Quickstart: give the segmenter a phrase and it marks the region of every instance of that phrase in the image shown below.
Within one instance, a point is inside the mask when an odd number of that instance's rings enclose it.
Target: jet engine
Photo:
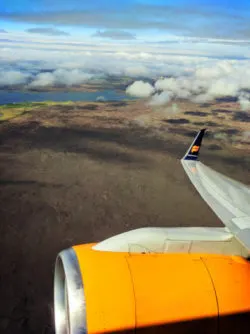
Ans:
[[[250,315],[250,266],[248,261],[241,256],[234,255],[194,253],[190,252],[169,252],[159,253],[141,251],[133,252],[98,250],[98,244],[86,244],[72,247],[59,253],[56,261],[54,285],[54,298],[55,328],[57,334],[68,333],[72,334],[85,333],[91,334],[104,333],[223,333],[249,333]]]

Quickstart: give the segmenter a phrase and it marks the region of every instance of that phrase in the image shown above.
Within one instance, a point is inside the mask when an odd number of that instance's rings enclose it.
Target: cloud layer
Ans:
[[[48,28],[39,27],[35,28],[30,28],[26,30],[26,32],[36,34],[46,35],[51,36],[69,36],[70,34],[66,32],[56,28]]]
[[[104,31],[98,31],[92,36],[94,37],[98,37],[111,39],[118,40],[132,40],[136,39],[136,36],[133,34],[129,32],[121,30],[106,30]]]
[[[24,84],[26,83],[29,77],[29,74],[27,73],[16,70],[10,70],[8,71],[0,71],[0,87],[3,86],[10,86]]]
[[[227,45],[215,43],[203,43],[193,44],[186,41],[185,45],[175,42],[170,45],[150,43],[146,44],[142,41],[132,40],[128,43],[124,41],[100,41],[96,44],[94,40],[85,43],[81,40],[59,39],[53,36],[47,37],[37,37],[34,41],[32,34],[24,34],[19,37],[8,33],[8,39],[2,40],[0,58],[0,87],[12,87],[16,85],[23,85],[30,88],[57,86],[70,86],[88,82],[105,82],[105,80],[113,80],[113,76],[123,76],[133,78],[135,82],[126,89],[128,94],[140,97],[151,97],[150,103],[156,105],[165,104],[169,101],[179,98],[189,99],[196,102],[206,102],[216,98],[231,96],[238,98],[243,110],[249,109],[250,75],[250,52],[247,45]]]
[[[69,70],[63,69],[59,69],[52,72],[46,72],[37,74],[34,78],[29,85],[29,87],[37,88],[38,87],[55,86],[62,85],[67,86],[78,85],[84,83],[89,82],[93,75],[84,72],[77,69]]]
[[[249,61],[222,60],[214,63],[213,67],[205,64],[196,66],[188,73],[173,77],[161,78],[155,81],[154,85],[150,85],[150,88],[148,87],[149,83],[139,81],[135,82],[126,89],[131,94],[140,97],[144,95],[144,97],[151,97],[150,104],[155,104],[162,105],[167,103],[172,99],[188,99],[194,102],[203,103],[211,101],[218,98],[229,97],[237,98],[243,110],[250,110],[250,67]],[[135,88],[140,83],[140,89],[139,94]]]

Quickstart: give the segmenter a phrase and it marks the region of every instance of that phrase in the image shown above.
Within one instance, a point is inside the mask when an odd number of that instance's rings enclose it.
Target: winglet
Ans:
[[[207,129],[203,129],[199,131],[191,145],[185,155],[184,154],[183,160],[198,160],[198,157],[202,141],[204,134],[206,130]]]

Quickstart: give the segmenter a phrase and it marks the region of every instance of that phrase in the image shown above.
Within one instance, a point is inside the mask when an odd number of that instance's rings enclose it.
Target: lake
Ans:
[[[55,101],[59,102],[70,101],[92,101],[90,102],[99,101],[120,101],[125,99],[129,100],[133,100],[133,98],[125,94],[120,93],[114,90],[108,90],[92,92],[80,92],[62,91],[58,92],[54,91],[50,92],[35,92],[13,91],[8,91],[0,90],[0,104],[32,102]]]

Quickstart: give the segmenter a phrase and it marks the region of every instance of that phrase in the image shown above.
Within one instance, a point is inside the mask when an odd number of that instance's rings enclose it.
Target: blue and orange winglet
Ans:
[[[202,142],[203,137],[205,133],[206,129],[201,129],[203,130],[200,130],[190,147],[183,158],[183,160],[194,160],[194,161],[198,160],[198,157],[200,149]]]

